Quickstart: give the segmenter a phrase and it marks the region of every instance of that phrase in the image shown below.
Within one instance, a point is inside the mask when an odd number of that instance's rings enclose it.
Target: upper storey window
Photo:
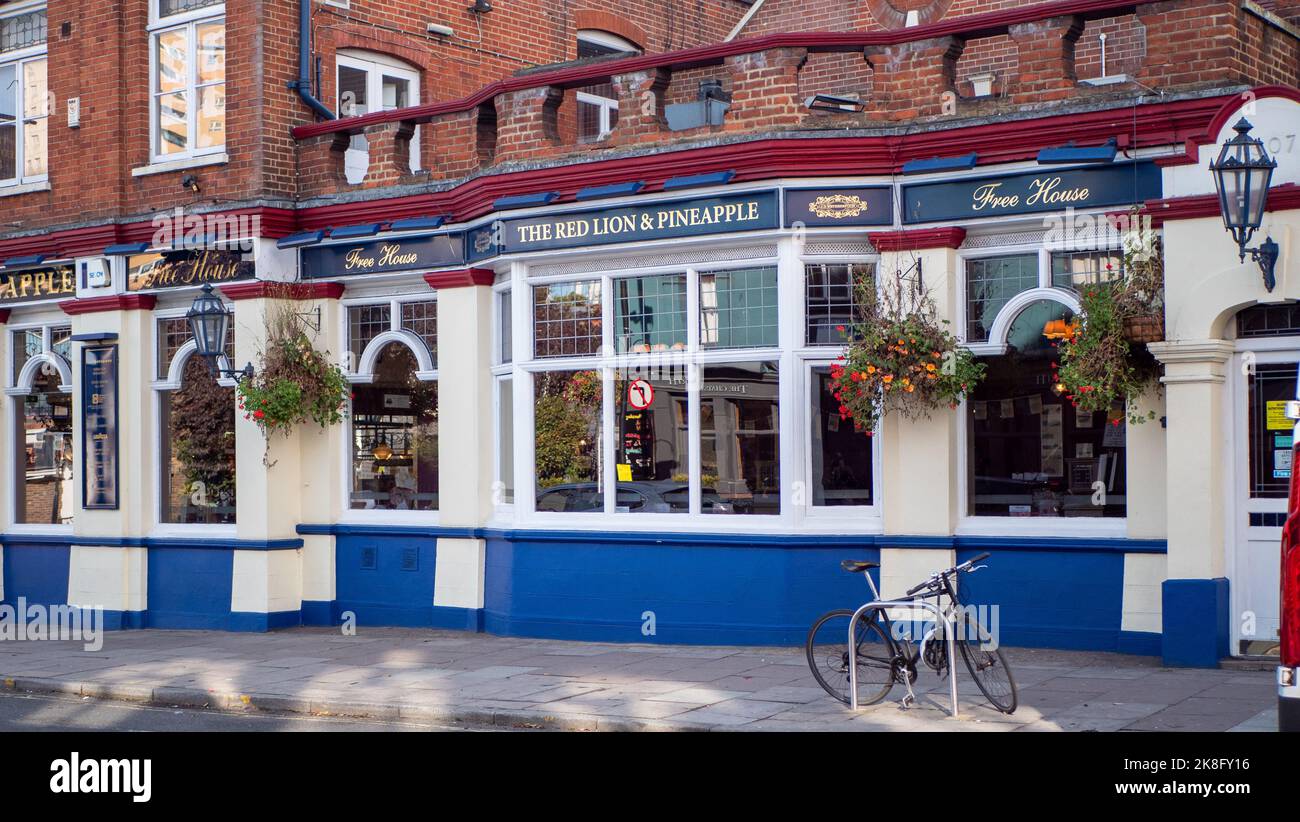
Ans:
[[[577,93],[579,141],[592,142],[603,139],[610,133],[617,121],[618,103],[611,82],[580,88]],[[584,59],[623,53],[639,53],[640,49],[633,43],[610,33],[597,30],[580,30],[577,35],[577,58]]]
[[[336,58],[339,117],[361,116],[369,113],[419,105],[419,75],[416,70],[384,55],[356,50],[342,50]],[[364,181],[369,167],[368,141],[363,134],[352,135],[348,149],[345,153],[345,169],[348,182],[355,185]],[[419,127],[410,140],[410,166],[413,171],[420,169]]]
[[[45,9],[28,7],[10,13],[0,8],[0,187],[41,182],[47,178],[48,166],[47,140],[49,108],[46,49],[47,17]]]
[[[211,0],[153,0],[151,34],[153,160],[160,163],[222,152],[226,144],[226,49],[224,3]]]

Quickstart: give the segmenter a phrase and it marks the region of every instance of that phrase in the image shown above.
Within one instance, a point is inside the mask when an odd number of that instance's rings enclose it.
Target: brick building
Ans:
[[[861,581],[837,571],[842,557],[878,560],[885,594],[984,549],[995,555],[971,595],[1000,607],[1005,642],[1153,653],[1186,665],[1266,648],[1275,629],[1277,520],[1288,474],[1267,415],[1300,355],[1294,239],[1300,231],[1300,4],[1221,0],[867,0],[532,1],[381,3],[370,0],[12,0],[0,3],[0,410],[0,455],[1,598],[103,607],[117,625],[255,630],[340,620],[626,641],[796,643],[818,612],[862,601]],[[1053,390],[1041,329],[1080,313],[1079,290],[1102,280],[1123,255],[1111,216],[1142,208],[1165,241],[1164,339],[1151,344],[1165,387],[1129,400],[1160,423],[1133,426],[1075,413]],[[991,376],[956,407],[917,421],[886,418],[873,438],[838,425],[829,373],[854,312],[854,283],[898,277],[922,289]],[[236,398],[235,365],[265,365],[272,317],[287,307],[353,386],[344,422],[267,438]],[[1274,290],[1232,258],[1207,165],[1243,113],[1277,161],[1263,229],[1283,245]],[[184,314],[207,283],[233,313],[223,375],[200,368]],[[72,505],[24,505],[51,488],[50,469]]]

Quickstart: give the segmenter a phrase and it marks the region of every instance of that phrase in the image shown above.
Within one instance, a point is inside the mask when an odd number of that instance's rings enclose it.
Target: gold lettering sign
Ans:
[[[240,253],[226,251],[181,251],[148,254],[132,256],[129,260],[128,290],[132,291],[234,281],[253,277],[255,269],[253,261],[245,261]]]
[[[1090,195],[1090,189],[1084,186],[1078,186],[1071,188],[1063,188],[1060,176],[1034,178],[1029,184],[1029,193],[1025,196],[1023,204],[1028,206],[1039,205],[1064,205],[1085,202]],[[972,202],[971,207],[972,211],[1008,209],[1021,205],[1020,194],[1006,194],[1001,191],[1002,183],[995,182],[978,186],[972,194]]]
[[[809,211],[820,218],[841,219],[859,216],[868,210],[868,204],[856,195],[835,194],[819,196],[809,204]]]
[[[74,266],[70,265],[60,265],[39,269],[10,272],[0,272],[0,303],[61,297],[75,297],[76,290]]]

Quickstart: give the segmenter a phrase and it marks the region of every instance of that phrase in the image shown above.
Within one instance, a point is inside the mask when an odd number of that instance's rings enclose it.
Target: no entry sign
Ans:
[[[627,393],[629,405],[635,410],[644,410],[652,405],[654,397],[654,390],[650,383],[640,378],[629,382]]]

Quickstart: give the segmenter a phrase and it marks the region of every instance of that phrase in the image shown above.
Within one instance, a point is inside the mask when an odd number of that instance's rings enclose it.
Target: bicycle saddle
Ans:
[[[879,563],[866,561],[846,560],[842,560],[841,565],[842,569],[848,572],[855,573],[862,572],[879,567]]]

